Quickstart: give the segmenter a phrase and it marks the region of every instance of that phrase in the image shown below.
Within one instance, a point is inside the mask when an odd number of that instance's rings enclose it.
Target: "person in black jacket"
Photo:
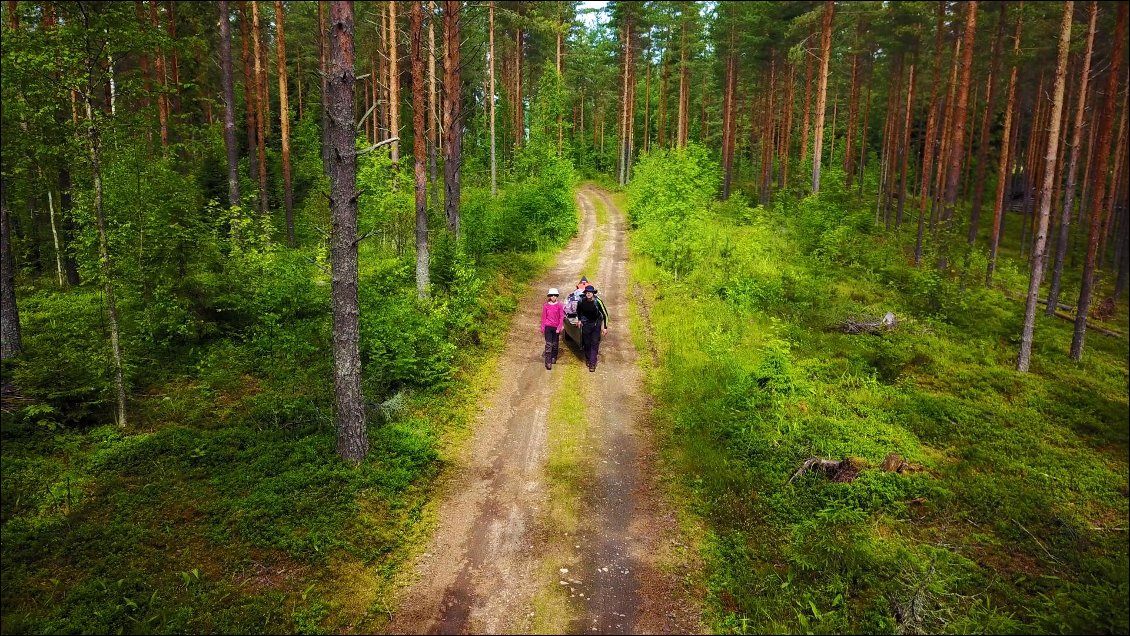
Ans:
[[[584,291],[584,297],[577,305],[577,313],[581,322],[582,347],[585,352],[589,371],[594,372],[597,364],[601,337],[608,332],[608,313],[603,301],[596,296],[597,290],[591,285],[587,285]]]

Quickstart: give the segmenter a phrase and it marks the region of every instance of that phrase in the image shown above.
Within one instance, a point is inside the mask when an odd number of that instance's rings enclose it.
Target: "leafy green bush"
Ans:
[[[678,276],[693,270],[704,250],[705,221],[703,213],[719,184],[720,172],[703,147],[691,143],[687,148],[678,150],[658,149],[642,156],[635,166],[635,175],[628,187],[629,216],[640,250],[655,259],[658,264]]]

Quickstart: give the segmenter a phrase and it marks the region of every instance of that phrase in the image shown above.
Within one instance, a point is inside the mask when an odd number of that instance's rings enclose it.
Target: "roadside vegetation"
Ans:
[[[666,455],[676,473],[675,489],[702,524],[699,548],[706,558],[709,626],[724,633],[797,632],[1126,632],[1129,589],[1127,548],[1127,354],[1125,338],[1092,336],[1083,362],[1069,361],[1070,322],[1041,317],[1032,374],[1014,370],[1024,304],[1010,298],[1026,287],[1025,267],[1008,245],[992,290],[930,267],[914,268],[906,236],[876,228],[873,208],[829,179],[819,195],[798,199],[783,193],[771,207],[753,206],[740,193],[724,203],[715,201],[720,171],[693,143],[687,151],[658,151],[642,158],[626,194],[633,231],[633,279],[643,287],[660,360],[648,371]],[[859,476],[840,484],[814,471],[787,482],[811,456],[852,462]],[[887,312],[898,317],[894,330],[851,336],[838,328],[846,321],[871,319]],[[886,472],[880,467],[891,452],[908,464],[902,472]],[[1112,328],[1127,333],[1125,301]]]
[[[392,594],[386,587],[409,550],[430,528],[420,520],[435,479],[478,410],[477,396],[493,381],[491,359],[501,350],[509,316],[528,284],[550,262],[556,246],[576,231],[572,168],[532,146],[524,150],[525,168],[492,199],[487,184],[473,182],[464,190],[464,225],[469,238],[461,250],[442,240],[433,249],[431,299],[416,299],[413,251],[403,249],[411,219],[411,188],[393,188],[388,152],[367,155],[359,168],[361,228],[377,230],[360,244],[361,344],[371,455],[355,470],[335,454],[328,254],[317,227],[328,225],[316,143],[303,144],[299,130],[299,176],[311,175],[299,201],[310,224],[298,230],[303,247],[287,250],[269,227],[248,227],[236,243],[229,218],[205,203],[211,182],[176,177],[165,161],[138,162],[141,153],[125,139],[108,161],[106,190],[125,199],[139,180],[171,193],[146,204],[144,223],[176,222],[185,231],[179,242],[148,243],[142,259],[121,259],[118,272],[133,420],[126,429],[106,423],[114,398],[103,337],[105,322],[97,286],[60,291],[49,277],[20,279],[24,354],[4,363],[4,381],[19,392],[6,397],[2,428],[3,633],[136,633],[140,632],[305,633],[378,630],[388,616]],[[117,242],[136,246],[149,228],[123,219]]]

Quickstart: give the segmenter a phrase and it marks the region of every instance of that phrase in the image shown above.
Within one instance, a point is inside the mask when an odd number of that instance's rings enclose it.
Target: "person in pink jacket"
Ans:
[[[559,302],[559,291],[555,288],[550,288],[547,293],[547,301],[543,306],[542,315],[538,330],[543,333],[545,341],[544,358],[545,369],[552,370],[552,365],[556,363],[558,354],[560,334],[564,325],[564,307]]]

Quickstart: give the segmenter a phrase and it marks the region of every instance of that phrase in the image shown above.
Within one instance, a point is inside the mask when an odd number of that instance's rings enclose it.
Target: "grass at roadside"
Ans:
[[[1083,363],[1066,360],[1071,324],[1055,319],[1040,319],[1032,374],[1013,371],[1023,306],[995,290],[967,289],[935,271],[908,267],[902,245],[871,229],[871,211],[858,210],[831,186],[825,195],[764,210],[737,202],[706,205],[679,228],[682,254],[677,275],[645,258],[655,246],[656,226],[634,235],[633,278],[657,308],[649,313],[660,362],[647,375],[668,463],[687,506],[702,521],[709,601],[706,621],[719,632],[1062,631],[1125,633],[1130,586],[1127,575],[1127,366],[1125,341],[1091,334]],[[831,459],[854,458],[866,467],[851,483],[834,483],[815,473],[785,484],[803,460],[812,455]],[[882,335],[846,335],[833,328],[847,318],[881,315],[892,310],[901,321],[898,329]],[[922,470],[900,474],[877,469],[888,453],[896,453]],[[1001,283],[1017,287],[1024,282],[1016,263],[1003,266]],[[1115,328],[1126,333],[1126,305],[1121,304]],[[655,212],[655,224],[672,217]]]
[[[40,425],[15,427],[6,413],[3,431],[3,633],[108,632],[316,633],[330,631],[378,632],[388,619],[391,578],[430,531],[428,504],[437,475],[465,440],[479,404],[476,398],[496,380],[491,371],[506,339],[507,318],[533,278],[551,262],[552,253],[507,256],[483,269],[491,293],[481,298],[483,317],[473,342],[464,342],[454,353],[454,374],[439,387],[396,394],[369,410],[371,456],[356,470],[337,461],[332,418],[325,317],[315,316],[296,321],[269,340],[221,341],[194,357],[199,361],[191,376],[171,377],[137,399],[131,429],[103,426],[88,430],[53,427],[45,415]],[[29,302],[28,321],[35,321],[35,304]],[[368,386],[366,396],[381,395]]]

